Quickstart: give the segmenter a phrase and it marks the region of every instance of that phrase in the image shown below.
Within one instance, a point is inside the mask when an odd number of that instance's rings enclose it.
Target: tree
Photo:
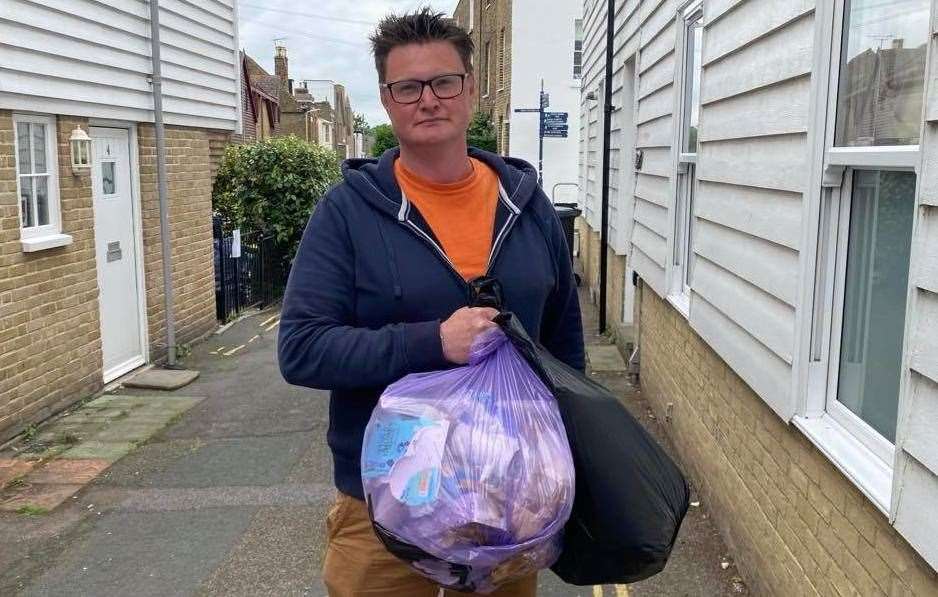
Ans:
[[[468,145],[492,152],[498,152],[498,147],[497,134],[495,128],[489,116],[482,112],[476,112],[471,119],[467,134],[467,141]]]
[[[366,134],[370,133],[370,128],[364,115],[359,113],[354,115],[354,132],[360,132]]]
[[[222,218],[223,227],[227,230],[238,228],[245,234],[272,234],[278,247],[292,260],[309,216],[315,206],[331,185],[341,179],[338,158],[334,151],[304,141],[293,135],[284,137],[271,138],[258,143],[228,146],[220,165],[213,189],[213,208]]]
[[[372,150],[372,157],[380,157],[385,151],[398,145],[399,143],[390,124],[381,124],[373,127],[372,132],[374,136],[374,144]]]

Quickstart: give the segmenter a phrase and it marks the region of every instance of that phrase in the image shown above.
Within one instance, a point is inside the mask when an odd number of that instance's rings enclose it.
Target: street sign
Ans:
[[[568,132],[566,128],[562,130],[545,130],[543,136],[545,138],[568,138]]]
[[[541,112],[540,108],[517,108],[513,111],[517,113],[534,112]]]
[[[545,124],[553,124],[551,123],[565,124],[568,119],[568,112],[544,112],[543,116]]]
[[[549,107],[550,103],[550,98],[549,94],[542,91],[540,96],[541,100],[541,104],[542,108],[546,108]]]
[[[557,131],[561,130],[565,131],[568,129],[568,125],[565,123],[544,123],[544,131]]]

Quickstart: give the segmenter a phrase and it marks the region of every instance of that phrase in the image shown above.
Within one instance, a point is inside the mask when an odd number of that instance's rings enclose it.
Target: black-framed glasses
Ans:
[[[429,80],[403,80],[384,84],[380,87],[388,89],[394,101],[401,104],[412,104],[418,102],[422,96],[425,87],[429,86],[434,94],[439,99],[450,99],[458,96],[463,93],[465,80],[469,73],[442,74]]]

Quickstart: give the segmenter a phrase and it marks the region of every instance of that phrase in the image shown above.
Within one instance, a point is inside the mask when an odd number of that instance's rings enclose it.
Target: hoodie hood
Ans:
[[[395,219],[399,218],[403,202],[401,190],[394,174],[394,163],[401,151],[396,147],[387,150],[380,158],[358,158],[345,160],[342,164],[342,173],[345,180],[358,194],[380,210],[385,212]],[[486,164],[495,171],[510,200],[519,210],[523,210],[537,189],[537,175],[535,169],[527,162],[518,158],[505,157],[469,146],[468,155]]]

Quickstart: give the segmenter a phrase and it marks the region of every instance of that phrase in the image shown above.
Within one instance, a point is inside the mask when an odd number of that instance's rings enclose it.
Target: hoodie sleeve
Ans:
[[[316,208],[306,227],[289,277],[282,308],[278,346],[279,366],[284,379],[291,384],[330,390],[384,387],[410,373],[442,369],[451,366],[443,355],[439,321],[395,324],[373,329],[354,327],[355,284],[354,253],[345,218],[328,195]]]
[[[577,289],[573,273],[573,265],[561,223],[555,211],[544,195],[543,200],[547,205],[547,231],[558,274],[557,284],[548,299],[541,325],[541,343],[552,355],[577,370],[585,371],[585,363],[583,329]]]

